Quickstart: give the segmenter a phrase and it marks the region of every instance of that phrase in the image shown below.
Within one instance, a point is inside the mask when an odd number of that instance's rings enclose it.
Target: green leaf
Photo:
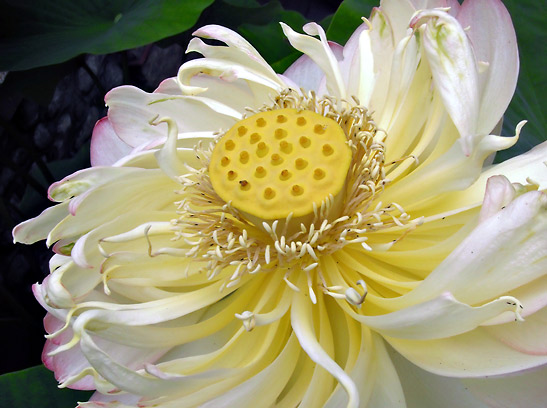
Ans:
[[[243,24],[251,22],[257,25],[266,25],[275,20],[283,10],[281,5],[278,0],[270,1],[263,5],[261,5],[254,0],[217,0],[207,11],[206,15],[207,24],[211,23],[218,24],[236,30]]]
[[[378,6],[379,0],[344,0],[335,13],[327,30],[327,38],[340,44],[344,45],[358,26],[363,22],[361,18],[370,16],[372,8]]]
[[[0,71],[22,70],[59,63],[83,53],[102,54],[115,52],[144,45],[181,32],[193,26],[204,9],[212,4],[214,0],[195,0],[182,2],[178,0],[107,0],[84,1],[64,0],[36,0],[31,2],[18,0],[5,0],[0,15],[0,36],[3,40],[0,46]]]
[[[88,401],[93,392],[85,391],[79,391],[67,389],[59,389],[55,380],[52,372],[47,369],[43,366],[38,366],[12,373],[6,374],[0,376],[0,407],[19,408],[41,407],[54,408],[68,408],[75,407],[79,401]]]
[[[496,162],[502,161],[527,151],[531,148],[547,139],[547,123],[544,113],[547,107],[547,82],[544,68],[547,64],[547,36],[544,29],[545,21],[545,7],[543,3],[532,0],[505,0],[504,3],[511,15],[516,31],[520,57],[520,68],[519,79],[515,94],[504,117],[502,135],[513,135],[516,125],[522,120],[528,120],[521,133],[518,143],[510,149],[497,153]]]

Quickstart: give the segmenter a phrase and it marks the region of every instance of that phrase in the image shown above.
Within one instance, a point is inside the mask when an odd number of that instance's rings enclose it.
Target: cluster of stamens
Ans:
[[[183,199],[178,203],[179,217],[174,223],[177,238],[182,239],[189,248],[184,255],[203,262],[203,269],[210,279],[225,277],[227,287],[239,284],[244,276],[262,271],[275,271],[285,274],[284,280],[292,289],[299,290],[290,280],[293,273],[306,273],[311,300],[315,298],[314,287],[330,293],[320,267],[320,256],[332,253],[349,244],[359,244],[368,251],[372,249],[366,242],[370,233],[377,230],[406,224],[410,218],[396,202],[385,206],[377,199],[387,182],[384,169],[384,146],[376,136],[377,128],[364,107],[344,101],[337,101],[329,98],[317,99],[313,93],[303,95],[288,89],[275,98],[272,105],[252,113],[229,131],[219,136],[214,144],[205,148],[198,145],[196,153],[203,163],[202,169],[190,169],[189,173],[180,177]],[[295,128],[312,113],[322,117],[326,123],[333,123],[341,129],[344,136],[343,144],[320,139],[321,132],[311,124],[311,135],[279,133],[277,150],[272,152],[271,140],[277,140],[275,130],[269,144],[259,145],[264,135],[253,131],[252,126],[263,127],[271,120],[282,126],[293,119]],[[310,200],[305,191],[321,171],[336,168],[331,164],[319,167],[326,155],[343,152],[338,159],[339,164],[345,148],[349,152],[348,163],[337,191],[326,191],[320,201]],[[279,195],[285,200],[300,196],[293,190],[303,187],[303,195],[310,207],[309,214],[289,208],[283,217],[268,217],[261,206]],[[260,184],[262,174],[270,171],[279,168],[279,175],[272,185]],[[314,154],[316,167],[309,165],[314,159],[296,150],[297,143],[303,152],[311,145],[317,146]],[[276,167],[276,153],[284,161],[291,157],[293,167]],[[293,174],[308,167],[306,184]],[[262,157],[270,161],[269,165],[257,164],[264,150],[268,150]],[[292,150],[283,157],[284,141],[290,144]],[[251,192],[256,191],[254,202],[247,206]],[[285,182],[288,188],[284,194],[279,190]]]

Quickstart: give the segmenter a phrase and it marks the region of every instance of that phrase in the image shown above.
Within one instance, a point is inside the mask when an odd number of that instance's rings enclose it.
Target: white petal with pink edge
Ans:
[[[466,33],[472,44],[476,60],[489,64],[486,70],[479,75],[480,97],[480,105],[477,128],[477,133],[490,133],[507,108],[516,89],[519,67],[519,60],[516,35],[512,23],[511,18],[501,0],[465,0],[462,5],[456,18],[464,28],[469,27]]]
[[[538,367],[547,363],[547,356],[539,356],[522,353],[503,343],[488,333],[485,328],[478,328],[470,332],[448,338],[433,340],[411,340],[385,337],[388,342],[401,354],[407,359],[423,369],[435,374],[452,377],[478,377],[502,375]]]
[[[339,98],[346,98],[346,87],[344,83],[337,59],[330,47],[323,29],[318,25],[314,23],[309,23],[304,26],[304,30],[308,35],[300,34],[291,29],[288,25],[281,23],[282,28],[284,33],[293,47],[309,56],[321,69],[325,75],[327,85],[326,89],[329,95]],[[313,35],[318,35],[321,40],[311,37]]]
[[[108,166],[113,164],[132,151],[132,147],[119,138],[106,116],[97,122],[93,130],[90,147],[90,158],[92,166]]]
[[[434,10],[419,11],[412,19],[411,26],[415,29],[419,29],[423,35],[423,42],[426,56],[430,64],[435,86],[439,91],[449,114],[459,131],[461,137],[465,140],[477,133],[479,105],[478,73],[476,63],[469,40],[457,20],[443,12]],[[470,154],[472,146],[468,145],[463,147],[466,154]],[[497,117],[492,127],[499,121]]]
[[[470,304],[474,304],[487,301],[544,275],[547,270],[547,196],[543,193],[532,191],[518,197],[506,207],[482,222],[469,235],[418,287],[407,294],[398,298],[385,300],[387,304],[403,306],[423,301],[445,291],[449,291],[460,301]]]
[[[150,124],[155,118],[167,116],[177,122],[178,128],[180,132],[195,131],[215,131],[231,127],[241,117],[240,113],[225,105],[216,101],[205,98],[197,98],[189,96],[179,96],[156,93],[148,93],[131,86],[122,86],[111,90],[104,99],[109,107],[108,116],[109,121],[117,135],[127,144],[134,147],[144,144],[161,137],[165,137],[165,129]]]

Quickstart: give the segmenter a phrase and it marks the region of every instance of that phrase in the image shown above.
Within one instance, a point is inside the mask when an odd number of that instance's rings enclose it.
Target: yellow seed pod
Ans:
[[[283,219],[292,212],[295,217],[303,216],[312,213],[314,203],[318,205],[331,194],[335,196],[342,190],[351,161],[352,155],[344,131],[335,121],[311,111],[298,111],[294,109],[281,109],[258,113],[238,122],[220,138],[213,151],[209,168],[210,179],[216,193],[226,202],[231,202],[232,206],[244,212],[264,220]]]

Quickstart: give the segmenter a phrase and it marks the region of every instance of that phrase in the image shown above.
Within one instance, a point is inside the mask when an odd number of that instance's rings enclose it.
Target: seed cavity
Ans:
[[[326,125],[322,125],[318,124],[314,126],[314,133],[319,134],[324,134],[326,130]]]
[[[242,151],[239,156],[239,160],[242,164],[246,164],[249,160],[249,153],[246,151]]]
[[[235,144],[233,140],[227,140],[225,144],[225,147],[226,149],[231,151],[232,150],[235,148]]]
[[[261,166],[258,166],[255,170],[255,177],[260,178],[262,178],[266,176],[267,172],[265,168]]]
[[[226,156],[222,157],[221,161],[221,165],[225,167],[230,163],[230,159]]]
[[[227,174],[228,179],[231,181],[235,180],[237,177],[237,173],[232,170],[230,170]]]
[[[255,132],[250,135],[250,143],[253,144],[254,144],[261,140],[261,135]]]
[[[245,135],[247,132],[247,128],[245,126],[242,126],[238,127],[238,135],[241,136]]]
[[[279,178],[280,180],[285,181],[291,178],[292,174],[286,169],[285,169],[281,171]]]
[[[240,180],[239,182],[241,190],[246,191],[250,190],[251,186],[249,182],[246,180]]]
[[[265,119],[263,118],[258,118],[256,121],[256,125],[259,127],[265,127],[267,123]]]
[[[295,165],[296,169],[301,170],[305,169],[307,167],[308,163],[305,159],[299,158],[295,160]]]
[[[279,146],[280,146],[281,151],[287,154],[290,154],[292,151],[292,144],[287,142],[288,141],[282,140],[284,141],[281,141]]]
[[[296,122],[298,126],[305,126],[307,122],[305,118],[303,117],[298,117]]]
[[[264,157],[268,152],[269,150],[268,146],[263,142],[260,142],[257,146],[256,155],[260,158]]]
[[[280,123],[284,123],[288,121],[286,120],[288,120],[286,116],[282,115],[278,115],[277,118],[277,122]]]
[[[307,137],[305,136],[301,136],[299,139],[299,141],[300,145],[304,148],[308,148],[311,144],[311,140]]]
[[[274,165],[278,165],[282,163],[283,161],[282,157],[278,154],[276,153],[271,156],[271,163]]]
[[[300,185],[296,184],[291,187],[291,194],[294,196],[299,196],[303,194],[304,190]]]
[[[319,180],[323,179],[325,177],[325,173],[323,169],[318,168],[314,170],[314,175],[313,173],[314,179]]]
[[[330,144],[324,144],[322,148],[322,151],[323,155],[328,156],[332,155],[335,152]]]
[[[263,195],[265,199],[270,200],[274,198],[276,194],[274,190],[272,188],[268,187],[264,190],[264,191]]]
[[[283,139],[283,138],[287,137],[287,131],[283,129],[279,128],[277,129],[276,129],[274,133],[275,137],[275,138],[279,139]]]

